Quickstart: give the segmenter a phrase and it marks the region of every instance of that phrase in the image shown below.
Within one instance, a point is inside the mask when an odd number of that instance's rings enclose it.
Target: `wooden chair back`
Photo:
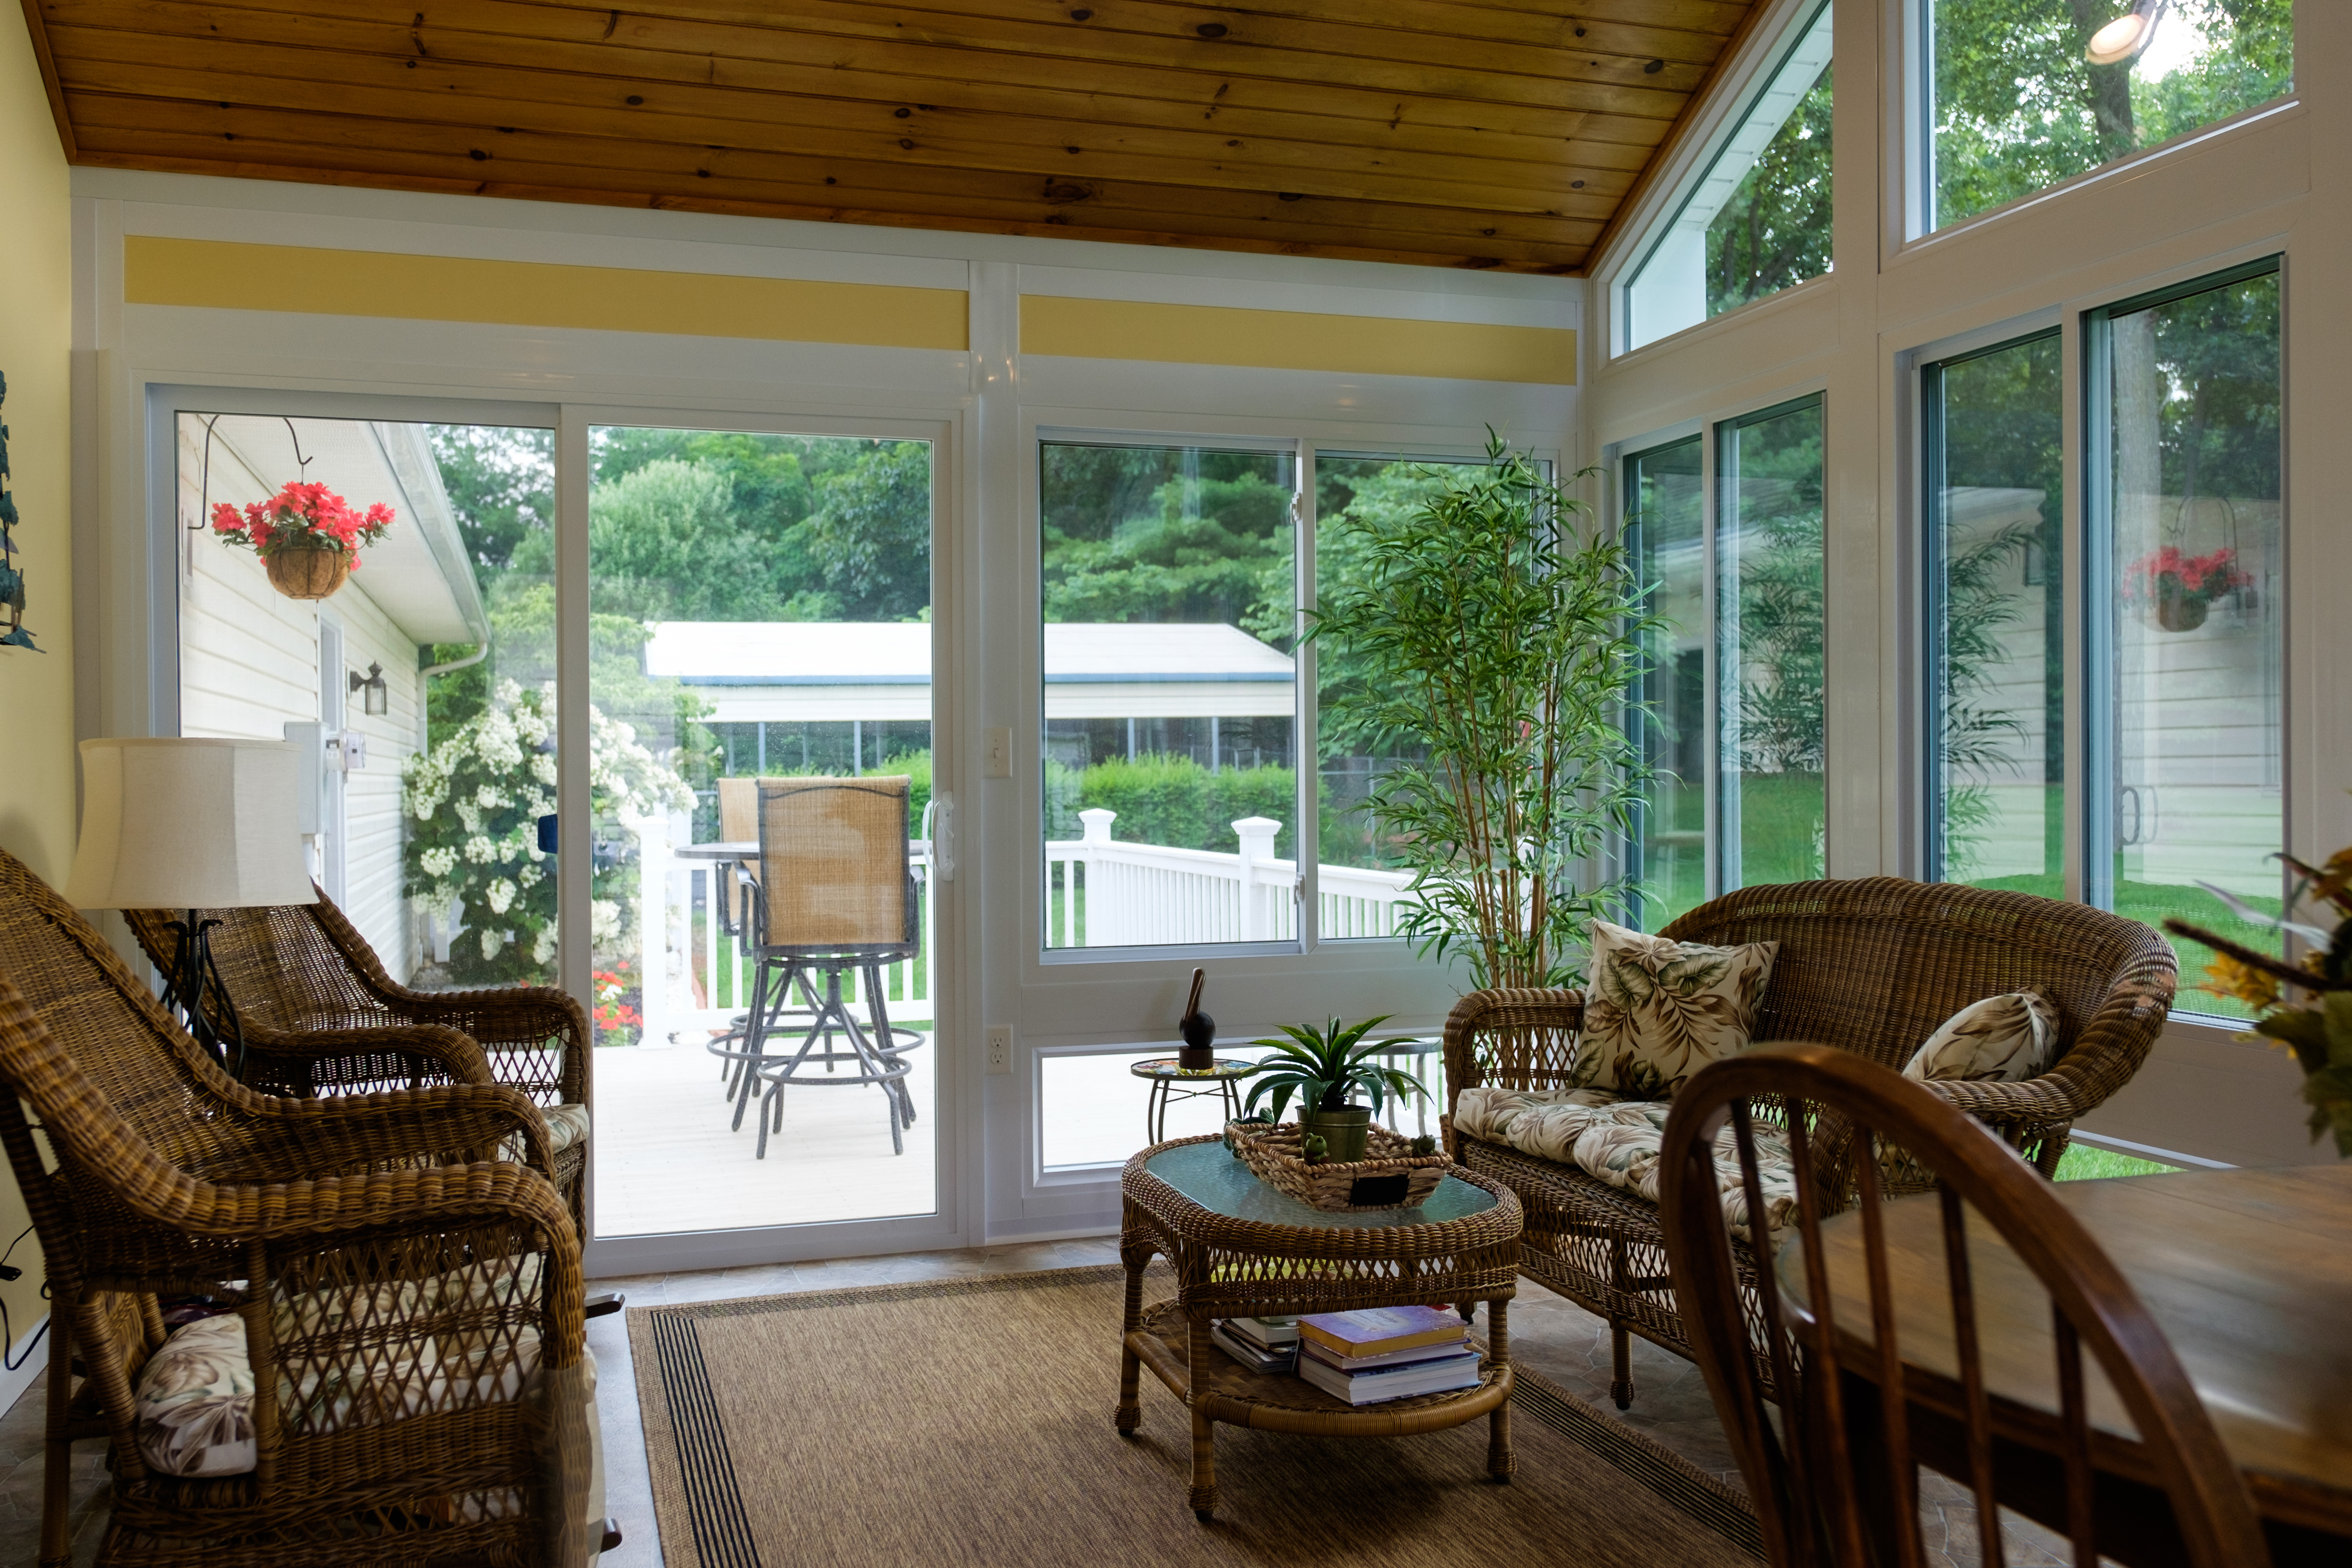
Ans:
[[[2183,1554],[2197,1568],[2255,1568],[2269,1556],[2249,1491],[2169,1345],[2126,1280],[2041,1177],[1981,1126],[1916,1083],[1849,1052],[1808,1044],[1765,1047],[1707,1066],[1679,1090],[1664,1135],[1661,1173],[1665,1243],[1680,1311],[1738,1461],[1775,1568],[1916,1568],[1927,1555],[1918,1520],[1917,1465],[1932,1422],[1958,1436],[1958,1479],[1974,1492],[1983,1562],[2003,1563],[1992,1408],[1970,1268],[1970,1234],[1989,1226],[2049,1293],[2059,1408],[2037,1426],[2063,1474],[2063,1523],[2078,1563],[2100,1561],[2085,1347],[2136,1430],[2147,1467],[2170,1503]],[[1892,1153],[1932,1171],[1937,1192],[1902,1202],[1938,1204],[1951,1338],[1949,1372],[1906,1358],[1897,1320],[1880,1161]],[[1853,1150],[1853,1214],[1839,1225],[1859,1227],[1860,1281],[1822,1232],[1832,1204],[1813,1175],[1807,1144],[1836,1137]],[[1760,1266],[1754,1298],[1744,1306],[1718,1165],[1737,1181],[1748,1216],[1781,1213],[1779,1226],[1748,1226],[1758,1256],[1801,1267],[1801,1287]],[[1767,1191],[1758,1151],[1764,1138],[1784,1140],[1794,1164],[1794,1202]],[[1788,1396],[1768,1410],[1757,1358]]]

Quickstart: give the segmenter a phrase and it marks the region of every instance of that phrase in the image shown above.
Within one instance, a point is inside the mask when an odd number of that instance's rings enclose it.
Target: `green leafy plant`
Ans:
[[[1351,1026],[1333,1016],[1323,1027],[1283,1026],[1284,1039],[1262,1039],[1253,1043],[1275,1051],[1244,1076],[1255,1079],[1244,1109],[1255,1113],[1262,1099],[1271,1096],[1271,1114],[1277,1121],[1295,1094],[1302,1110],[1337,1110],[1348,1108],[1357,1089],[1366,1091],[1376,1114],[1389,1094],[1402,1097],[1421,1093],[1420,1080],[1402,1069],[1382,1066],[1371,1058],[1394,1047],[1386,1040],[1365,1041],[1365,1036],[1388,1018],[1385,1015]]]
[[[1368,568],[1311,616],[1308,636],[1350,674],[1323,698],[1343,724],[1404,757],[1373,784],[1370,810],[1400,867],[1415,874],[1400,924],[1425,952],[1464,955],[1478,988],[1573,985],[1590,921],[1618,910],[1630,889],[1624,877],[1579,887],[1580,871],[1630,831],[1649,775],[1628,710],[1648,637],[1661,630],[1620,539],[1608,532],[1580,539],[1575,519],[1587,510],[1536,460],[1490,434],[1487,464],[1449,469],[1412,510],[1352,521]]]

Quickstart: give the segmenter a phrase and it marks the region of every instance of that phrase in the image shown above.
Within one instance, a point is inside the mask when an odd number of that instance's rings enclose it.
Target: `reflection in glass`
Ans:
[[[660,1234],[925,1214],[936,1209],[931,900],[929,896],[931,449],[928,442],[656,428],[593,427],[589,508],[593,1023],[599,1046],[596,1227],[601,1236]],[[849,868],[897,860],[873,836],[877,810],[897,833],[896,780],[905,778],[914,934],[867,970],[819,942],[761,1043],[767,1068],[722,1095],[719,1076],[743,1070],[709,1049],[740,1049],[762,954],[748,939],[757,904],[785,931],[785,914],[835,931],[873,930],[876,895]],[[755,849],[724,859],[720,847],[763,840],[760,780],[813,776],[889,778],[887,809],[863,796],[831,813],[826,868],[787,885]],[[810,1037],[811,1005],[836,984],[844,1006],[904,1073],[904,1100],[877,1082],[842,1032],[819,1039],[841,1065],[793,1067],[761,1131],[765,1092]],[[777,837],[806,832],[805,815],[777,809],[767,825]],[[517,545],[517,566],[537,566],[539,544]],[[795,839],[777,845],[780,864],[797,864]],[[771,984],[782,973],[782,954],[768,947]]]
[[[2282,848],[2281,280],[2273,270],[2107,318],[2105,324],[2105,509],[2111,593],[2096,606],[2111,665],[2112,804],[2103,817],[2108,842],[2093,849],[2093,900],[2154,926],[2176,912],[2246,943],[2275,951],[2276,933],[2227,918],[2196,883],[2208,880],[2269,911],[2278,909],[2280,870],[2270,858]],[[2182,1007],[2228,1015],[2242,1006],[2194,990],[2210,953],[2175,938],[2183,965]]]
[[[1932,738],[1928,879],[2064,897],[2063,827],[2063,767],[2062,414],[2061,340],[2055,331],[1927,367],[1922,375],[1927,443],[1929,646],[1936,712]]]
[[[1797,30],[1782,62],[1732,128],[1727,140],[1622,290],[1622,349],[1628,352],[1831,269],[1832,7],[1825,5]]]
[[[1297,789],[1295,769],[1296,457],[1293,453],[1047,442],[1041,447],[1045,946],[1126,946],[1294,939]]]
[[[2294,88],[2293,0],[2169,0],[2128,56],[2104,65],[2093,62],[2093,37],[2127,9],[2121,4],[2085,5],[2083,0],[1922,0],[1929,17],[1931,67],[1927,122],[1931,148],[1926,229],[1951,224],[2286,94]]]
[[[1822,400],[1815,397],[1717,426],[1718,514],[1716,542],[1718,737],[1717,846],[1719,889],[1812,879],[1823,875],[1825,850],[1823,770],[1823,433]]]
[[[1643,685],[1645,757],[1653,773],[1640,822],[1637,851],[1641,927],[1654,931],[1706,900],[1706,795],[1709,735],[1706,702],[1707,635],[1701,437],[1694,437],[1627,458],[1624,473],[1628,544],[1640,581],[1652,591],[1646,608],[1665,623],[1651,638]]]

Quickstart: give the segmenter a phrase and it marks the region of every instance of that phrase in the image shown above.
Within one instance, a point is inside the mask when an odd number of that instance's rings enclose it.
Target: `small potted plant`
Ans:
[[[337,591],[358,563],[358,545],[378,542],[396,519],[394,510],[379,501],[361,512],[322,484],[289,481],[276,496],[240,510],[226,502],[215,504],[212,515],[213,529],[229,543],[254,550],[261,556],[273,586],[287,597],[321,600]]]
[[[1285,1039],[1261,1039],[1254,1044],[1274,1050],[1245,1075],[1254,1080],[1244,1109],[1255,1112],[1262,1100],[1271,1097],[1271,1110],[1276,1121],[1295,1094],[1299,1101],[1298,1119],[1302,1138],[1320,1137],[1331,1163],[1348,1163],[1364,1159],[1369,1122],[1389,1095],[1408,1096],[1421,1092],[1419,1079],[1401,1069],[1381,1065],[1374,1060],[1391,1043],[1363,1038],[1389,1016],[1384,1015],[1349,1026],[1334,1016],[1322,1027],[1284,1026]],[[1360,1088],[1370,1097],[1370,1107],[1351,1103]]]
[[[2138,556],[2126,570],[2124,586],[2125,600],[2141,607],[2161,629],[2171,632],[2189,632],[2204,624],[2212,600],[2251,583],[2250,577],[2237,567],[2235,551],[2225,546],[2202,556],[2190,557],[2173,545]]]

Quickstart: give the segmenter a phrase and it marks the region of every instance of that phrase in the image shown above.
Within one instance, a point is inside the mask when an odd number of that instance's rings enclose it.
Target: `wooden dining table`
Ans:
[[[2125,1274],[2168,1340],[2261,1510],[2276,1564],[2352,1563],[2352,1165],[2205,1171],[2057,1184],[2053,1192]],[[2053,1465],[2042,1466],[2032,1436],[2058,1405],[2051,1301],[2035,1277],[1980,1220],[1968,1227],[1976,1307],[1996,1428],[2007,1437],[1999,1485],[2003,1504],[2063,1531],[2063,1488]],[[1958,1376],[1938,1199],[1930,1195],[1895,1200],[1884,1209],[1898,1349],[1906,1364],[1937,1379]],[[2136,1565],[2181,1561],[2168,1546],[2169,1510],[2144,1463],[2120,1401],[2087,1355],[2102,1553]],[[1850,1344],[1872,1342],[1859,1215],[1846,1213],[1822,1228],[1836,1327]],[[1801,1247],[1791,1245],[1779,1258],[1778,1279],[1801,1307],[1807,1302]],[[1967,1465],[1942,1463],[1932,1419],[1919,1453],[1931,1467],[1965,1478]]]

